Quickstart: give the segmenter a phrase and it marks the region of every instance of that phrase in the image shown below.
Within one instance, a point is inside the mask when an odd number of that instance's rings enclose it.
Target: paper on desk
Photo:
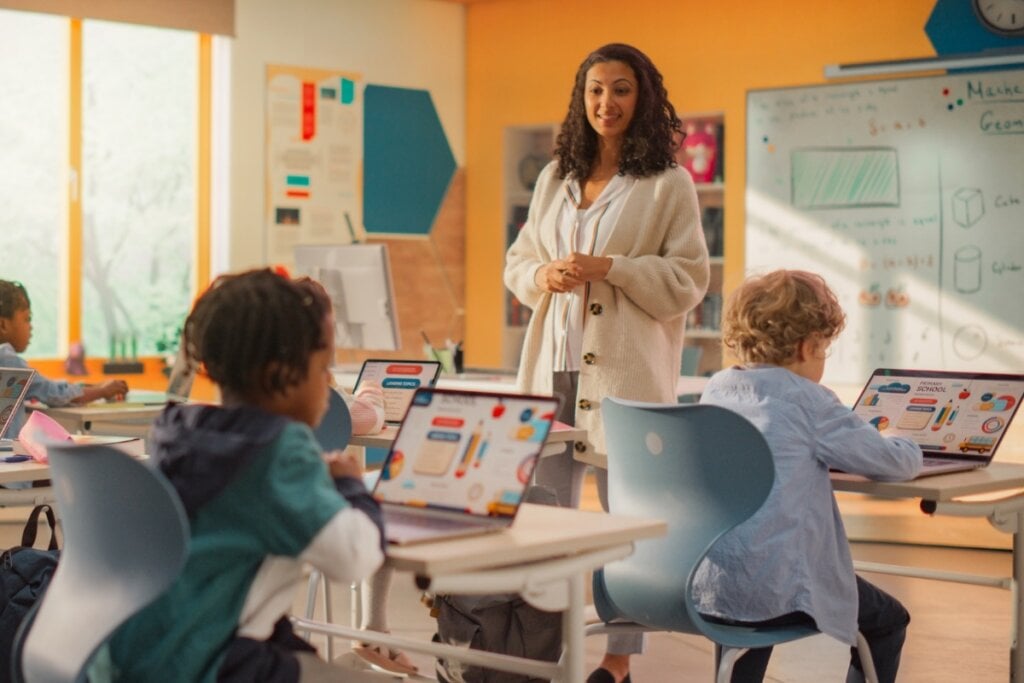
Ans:
[[[48,462],[45,444],[73,440],[67,430],[52,418],[38,410],[31,413],[19,433],[18,439],[22,448],[37,461],[43,463]]]
[[[136,458],[145,456],[145,441],[137,437],[130,437],[81,434],[70,435],[59,423],[43,413],[36,411],[29,418],[19,434],[19,439],[14,442],[14,453],[18,455],[28,455],[42,463],[48,463],[46,446],[69,441],[77,445],[100,445],[110,447]]]

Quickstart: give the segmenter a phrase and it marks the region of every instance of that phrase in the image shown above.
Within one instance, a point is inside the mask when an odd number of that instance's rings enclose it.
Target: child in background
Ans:
[[[196,303],[185,325],[185,348],[190,361],[202,365],[221,392],[222,405],[170,405],[162,412],[152,431],[153,458],[180,495],[191,524],[190,554],[183,572],[167,592],[117,630],[93,666],[117,680],[246,681],[380,680],[373,673],[342,669],[319,658],[311,645],[294,634],[287,616],[307,561],[337,582],[357,581],[373,573],[384,559],[380,510],[361,482],[362,466],[356,458],[337,452],[322,454],[311,429],[326,413],[334,351],[332,307],[322,290],[294,282],[267,269],[219,277]]]
[[[726,623],[803,623],[853,646],[858,629],[867,639],[880,682],[895,681],[909,616],[899,601],[854,574],[849,545],[829,478],[830,467],[880,480],[904,480],[917,476],[923,459],[919,446],[903,437],[885,437],[845,406],[832,391],[820,385],[829,346],[845,325],[845,316],[834,294],[820,276],[802,271],[779,270],[745,281],[732,296],[723,321],[723,341],[743,363],[712,376],[702,395],[701,403],[719,405],[742,415],[761,431],[773,453],[776,480],[767,500],[754,516],[717,540],[695,576],[694,600],[701,613]],[[762,681],[772,648],[751,650],[737,661],[732,681]],[[847,682],[864,679],[853,647]]]
[[[30,300],[24,287],[18,282],[0,280],[0,367],[29,368],[28,364],[18,355],[27,349],[32,332]],[[82,385],[61,381],[48,380],[37,372],[26,395],[26,400],[36,400],[53,407],[87,403],[100,399],[122,399],[128,390],[128,384],[122,380],[111,380],[95,385]],[[0,434],[0,438],[16,438],[26,418],[26,411],[23,404],[10,423],[6,434]]]
[[[343,391],[338,392],[345,402],[351,418],[353,435],[363,435],[376,434],[382,431],[385,421],[384,398],[383,389],[377,384],[373,382],[362,382],[354,394]],[[329,301],[329,295],[320,283],[308,277],[299,277],[293,282],[317,298]]]

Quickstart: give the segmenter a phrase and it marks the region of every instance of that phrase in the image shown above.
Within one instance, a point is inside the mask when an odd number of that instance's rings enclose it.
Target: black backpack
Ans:
[[[0,554],[0,682],[10,681],[12,649],[18,628],[24,618],[43,594],[57,565],[59,554],[56,533],[56,523],[54,511],[50,505],[42,504],[33,509],[23,531],[21,545],[7,550]],[[40,513],[45,513],[51,532],[49,543],[46,550],[33,549],[37,534]]]
[[[437,619],[437,632],[432,639],[437,642],[515,656],[557,662],[561,656],[562,642],[562,616],[560,612],[548,612],[537,609],[515,594],[503,594],[476,596],[440,594],[433,596],[432,613]],[[437,658],[435,672],[437,680],[448,683],[540,683],[542,679],[465,664],[457,661]],[[553,505],[558,501],[553,491],[542,486],[533,485],[525,492],[524,501],[533,503]]]

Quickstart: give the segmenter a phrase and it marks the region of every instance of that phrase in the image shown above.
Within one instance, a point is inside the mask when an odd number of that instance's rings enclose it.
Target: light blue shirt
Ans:
[[[694,599],[699,612],[733,620],[762,621],[800,610],[813,617],[820,631],[851,645],[856,643],[858,605],[856,583],[848,541],[829,479],[829,467],[879,480],[903,480],[915,477],[923,464],[921,449],[909,438],[884,436],[845,406],[831,390],[775,365],[727,368],[714,375],[703,392],[701,403],[723,406],[747,418],[764,436],[774,456],[775,480],[766,502],[754,516],[723,536],[713,547],[695,575]]]
[[[37,400],[49,406],[62,406],[67,405],[83,394],[83,389],[80,385],[74,384],[61,380],[57,381],[49,380],[37,372],[34,376],[33,380],[26,395],[26,400]],[[0,347],[0,367],[28,368],[29,366],[16,352],[10,343],[2,343]],[[4,438],[16,438],[25,421],[27,412],[23,403],[12,420],[5,434],[0,434]]]

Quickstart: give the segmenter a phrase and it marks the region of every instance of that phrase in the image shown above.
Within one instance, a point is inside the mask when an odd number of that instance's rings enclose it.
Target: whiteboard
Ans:
[[[747,94],[746,268],[749,275],[783,267],[816,271],[827,279],[847,314],[847,325],[826,364],[826,382],[863,383],[875,367],[951,369],[1024,373],[1024,70],[754,91]]]

